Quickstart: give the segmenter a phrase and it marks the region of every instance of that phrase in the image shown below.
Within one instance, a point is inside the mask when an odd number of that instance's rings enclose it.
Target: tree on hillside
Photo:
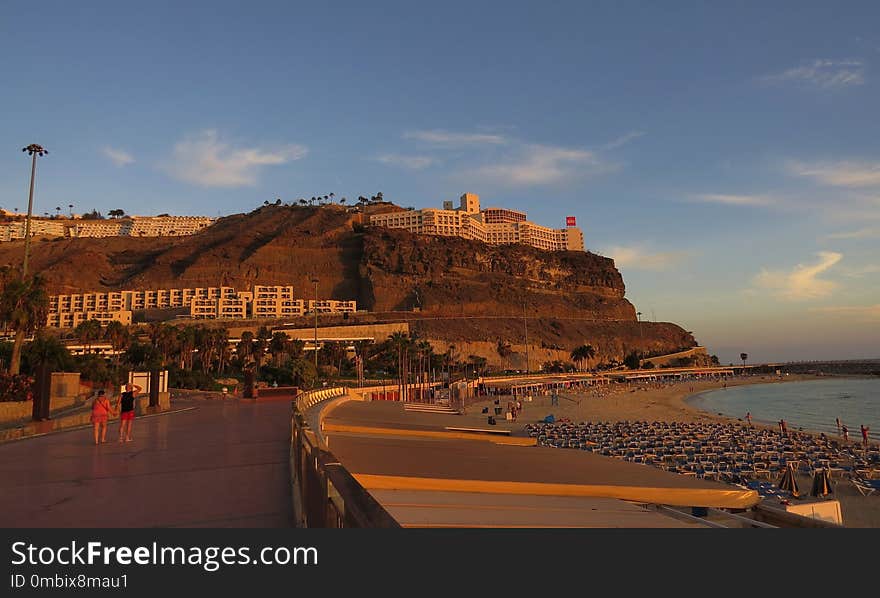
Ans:
[[[302,206],[306,206],[308,202],[303,198],[298,199],[298,203]]]
[[[92,211],[84,214],[80,217],[84,220],[99,220],[104,219],[103,215],[97,210],[93,209]]]
[[[639,369],[640,361],[640,354],[634,350],[627,354],[624,360],[624,365],[629,369]]]
[[[49,305],[49,301],[42,278],[38,276],[23,278],[17,273],[7,268],[0,272],[0,280],[3,284],[3,289],[0,295],[0,321],[6,329],[15,333],[8,371],[10,375],[18,375],[20,371],[21,354],[25,336],[32,334],[45,326]]]
[[[124,210],[120,209],[113,209],[108,212],[109,217],[114,218],[114,219],[123,217],[125,214]]]

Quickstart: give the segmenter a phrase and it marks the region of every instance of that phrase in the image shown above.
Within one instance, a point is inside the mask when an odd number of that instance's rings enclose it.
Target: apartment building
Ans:
[[[125,310],[117,310],[115,311],[83,311],[51,312],[47,315],[46,326],[61,328],[74,328],[85,321],[93,319],[98,320],[103,326],[112,321],[118,321],[125,325],[130,325],[132,322],[132,312]]]
[[[502,208],[488,208],[481,211],[479,195],[467,193],[460,197],[459,207],[453,208],[452,201],[444,201],[442,210],[431,208],[393,212],[371,216],[370,225],[404,229],[414,233],[447,236],[455,236],[495,244],[521,243],[545,250],[556,251],[565,250],[584,251],[583,234],[575,225],[556,230],[528,221],[526,212]]]
[[[329,314],[348,313],[354,313],[357,311],[356,302],[354,301],[320,300],[308,300],[308,309],[309,313]]]
[[[153,309],[188,308],[190,317],[197,319],[287,318],[305,315],[315,310],[319,313],[353,313],[357,311],[356,301],[319,300],[307,302],[301,299],[295,299],[293,285],[255,285],[252,291],[237,291],[231,287],[207,287],[122,291],[54,295],[50,297],[47,325],[65,328],[74,327],[94,314],[99,321],[105,323],[114,319],[130,324],[132,311]]]
[[[208,227],[214,222],[213,218],[198,216],[159,216],[153,217],[133,216],[128,218],[123,230],[125,235],[138,237],[171,236],[178,236],[194,234]]]
[[[49,236],[62,237],[66,236],[66,229],[64,220],[59,220],[31,219],[31,236]],[[9,241],[25,238],[26,226],[25,220],[17,220],[11,222],[0,224],[0,241]]]

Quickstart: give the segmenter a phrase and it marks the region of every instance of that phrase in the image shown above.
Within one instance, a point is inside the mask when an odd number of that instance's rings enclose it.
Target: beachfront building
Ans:
[[[454,208],[452,201],[444,201],[443,209],[426,208],[421,210],[405,210],[375,215],[370,218],[370,225],[407,230],[412,233],[445,236],[455,236],[493,244],[525,244],[547,251],[585,251],[582,231],[573,224],[560,229],[548,228],[529,221],[525,212],[503,208],[481,208],[478,194],[466,193],[460,197],[459,207]]]
[[[50,296],[47,325],[62,328],[74,327],[83,321],[91,318],[89,314],[99,314],[94,318],[104,323],[115,319],[127,324],[131,323],[132,312],[141,310],[187,308],[192,319],[292,318],[314,312],[326,314],[353,313],[357,311],[356,301],[312,300],[295,299],[293,285],[255,285],[251,291],[237,291],[232,287],[207,287],[117,291],[76,294],[63,294]]]

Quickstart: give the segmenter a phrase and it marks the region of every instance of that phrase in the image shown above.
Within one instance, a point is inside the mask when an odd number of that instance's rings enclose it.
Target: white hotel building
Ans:
[[[370,225],[391,228],[402,228],[414,233],[467,238],[491,244],[505,244],[520,243],[551,251],[584,251],[583,233],[575,226],[558,229],[549,228],[528,221],[525,212],[500,208],[480,209],[479,195],[467,193],[460,197],[460,206],[454,209],[451,201],[444,201],[444,209],[429,209],[400,211],[370,216]]]
[[[231,287],[213,287],[179,288],[132,291],[120,291],[57,295],[50,296],[47,326],[72,329],[85,320],[96,319],[103,324],[115,320],[127,325],[132,323],[132,312],[151,309],[188,308],[192,319],[229,319],[270,318],[277,319],[300,316],[309,313],[333,314],[352,313],[357,311],[356,301],[320,300],[316,302],[312,300],[294,299],[292,285],[280,286],[255,285],[251,291],[237,291]]]

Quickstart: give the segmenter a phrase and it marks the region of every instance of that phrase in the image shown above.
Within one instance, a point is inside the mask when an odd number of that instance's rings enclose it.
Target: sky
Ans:
[[[880,6],[875,2],[478,2],[179,2],[5,2],[0,9],[0,207],[26,213],[29,162],[21,147],[38,142],[51,152],[38,163],[35,213],[122,209],[131,214],[200,214],[215,216],[249,211],[266,201],[333,194],[351,199],[379,192],[402,206],[438,207],[466,192],[479,193],[483,204],[521,209],[540,224],[562,228],[566,216],[576,216],[588,250],[614,257],[627,285],[627,295],[646,320],[677,322],[727,364],[747,352],[751,361],[880,357],[880,29]]]

